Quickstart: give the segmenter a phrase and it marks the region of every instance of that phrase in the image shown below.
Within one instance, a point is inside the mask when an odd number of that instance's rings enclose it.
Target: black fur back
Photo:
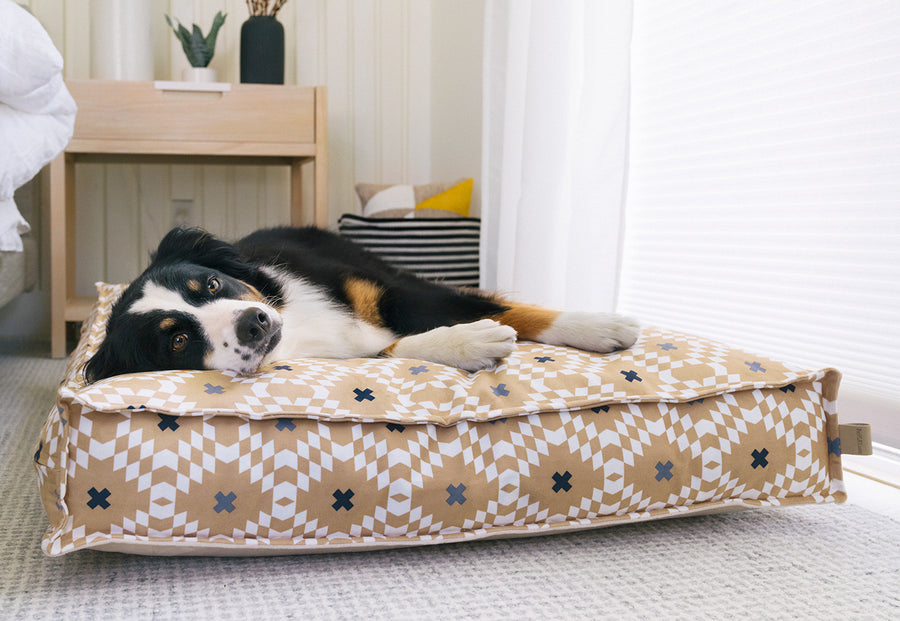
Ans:
[[[250,263],[275,266],[302,277],[328,291],[331,297],[346,307],[350,304],[344,286],[348,278],[362,279],[380,287],[385,291],[378,306],[385,325],[400,336],[423,332],[439,326],[472,321],[503,312],[507,308],[487,296],[474,292],[460,290],[424,280],[410,273],[396,269],[352,242],[334,233],[316,228],[291,228],[286,227],[257,231],[235,243],[242,259]]]

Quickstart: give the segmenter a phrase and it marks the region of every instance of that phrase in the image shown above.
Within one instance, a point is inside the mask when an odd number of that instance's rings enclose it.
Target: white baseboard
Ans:
[[[874,443],[872,456],[842,455],[842,468],[847,471],[900,489],[900,450],[884,444]]]

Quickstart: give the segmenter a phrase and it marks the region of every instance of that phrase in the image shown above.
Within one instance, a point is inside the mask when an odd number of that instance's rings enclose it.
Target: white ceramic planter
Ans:
[[[216,70],[208,67],[202,68],[191,67],[182,70],[182,78],[184,81],[197,82],[217,82],[217,77]]]

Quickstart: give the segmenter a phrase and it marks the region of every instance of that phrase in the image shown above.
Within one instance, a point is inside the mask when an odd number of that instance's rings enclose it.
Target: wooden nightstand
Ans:
[[[67,85],[79,108],[72,141],[50,165],[51,342],[53,357],[65,357],[65,322],[85,320],[94,299],[75,297],[75,161],[107,162],[235,163],[280,164],[291,166],[291,224],[302,225],[301,188],[301,165],[310,161],[314,167],[314,224],[327,227],[327,112],[325,88],[275,85],[233,84],[227,91],[167,90],[162,82],[67,81]]]

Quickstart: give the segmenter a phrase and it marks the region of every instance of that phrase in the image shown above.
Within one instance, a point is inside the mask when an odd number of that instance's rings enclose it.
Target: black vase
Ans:
[[[252,16],[242,25],[241,32],[240,55],[240,78],[242,83],[284,84],[284,64],[285,54],[283,25],[273,16]]]

